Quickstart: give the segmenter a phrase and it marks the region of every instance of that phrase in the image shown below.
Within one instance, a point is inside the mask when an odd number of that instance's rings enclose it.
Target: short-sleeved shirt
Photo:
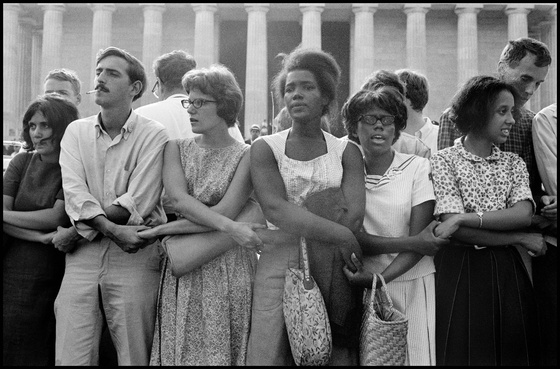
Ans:
[[[515,153],[521,157],[525,163],[529,175],[530,185],[534,196],[541,196],[542,192],[540,190],[541,182],[536,163],[533,146],[532,133],[532,121],[535,114],[529,110],[522,108],[519,111],[520,116],[515,123],[506,142],[499,145],[499,149],[505,152],[510,152]],[[456,128],[453,115],[449,107],[442,115],[440,119],[438,138],[438,150],[453,146],[455,141],[462,135]]]
[[[477,156],[467,151],[463,144],[463,138],[456,141],[454,146],[440,150],[431,156],[430,160],[436,199],[436,206],[434,212],[437,218],[440,214],[453,213],[464,213],[496,211],[510,208],[519,201],[530,200],[535,208],[529,185],[529,178],[525,163],[517,154],[501,151],[497,146],[493,145],[491,155],[485,158]]]
[[[363,225],[366,233],[386,237],[405,237],[410,235],[410,219],[412,208],[425,202],[435,199],[430,173],[430,167],[428,159],[414,155],[395,152],[393,161],[383,176],[366,175],[366,210]],[[398,281],[411,280],[436,272],[432,257],[425,256],[412,268],[394,280]],[[398,253],[390,253],[364,257],[364,266],[368,271],[380,273],[395,259]]]
[[[3,195],[14,197],[13,209],[19,211],[31,211],[44,209],[53,207],[56,200],[64,200],[62,185],[61,171],[59,163],[49,163],[41,161],[40,155],[35,152],[29,152],[23,151],[16,155],[11,161],[3,179]]]

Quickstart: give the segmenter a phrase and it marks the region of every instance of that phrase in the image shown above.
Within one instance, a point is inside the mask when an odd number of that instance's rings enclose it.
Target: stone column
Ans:
[[[404,11],[407,16],[407,39],[406,43],[407,55],[407,67],[417,71],[427,76],[427,52],[426,29],[426,14],[431,6],[430,4],[404,4]]]
[[[31,95],[31,86],[32,82],[31,78],[32,60],[32,37],[33,29],[36,25],[36,21],[30,17],[22,17],[20,20],[19,50],[20,48],[18,78],[19,93],[17,99],[18,100],[16,114],[17,117],[21,118],[31,100],[36,97]]]
[[[215,63],[214,54],[215,33],[214,22],[215,22],[214,15],[218,8],[216,3],[195,3],[190,4],[195,12],[195,29],[194,56],[197,63],[197,67],[207,67],[214,63]]]
[[[554,5],[549,14],[549,19],[541,24],[541,41],[547,45],[551,54],[552,60],[545,82],[540,86],[541,96],[541,100],[543,108],[557,101],[557,5]]]
[[[18,120],[15,113],[17,93],[18,89],[17,80],[18,63],[19,57],[18,51],[19,39],[18,41],[19,14],[21,10],[21,6],[16,3],[4,3],[3,6],[3,138],[10,139],[16,138],[16,129],[18,126]]]
[[[65,7],[64,3],[40,3],[39,6],[41,6],[44,11],[43,32],[42,65],[41,74],[43,78],[47,75],[50,70],[57,68],[61,68],[62,58],[62,36],[63,28],[62,24]]]
[[[250,134],[249,129],[252,124],[261,124],[264,120],[268,118],[268,96],[269,87],[268,80],[267,37],[267,22],[266,15],[269,9],[269,3],[245,3],[245,9],[248,14],[247,39],[246,74],[245,91],[245,105],[244,122],[241,122],[243,127],[243,137],[249,137]]]
[[[508,40],[514,40],[521,37],[528,37],[528,25],[527,16],[530,11],[534,8],[534,4],[508,4],[506,7],[505,12],[508,16]]]
[[[307,48],[321,49],[322,42],[321,37],[321,13],[323,12],[325,5],[324,3],[300,3],[299,6],[302,13],[302,47]]]
[[[143,9],[144,18],[143,41],[143,45],[142,62],[145,68],[147,77],[147,83],[146,90],[140,100],[140,106],[158,101],[150,91],[156,80],[152,67],[154,60],[161,54],[162,46],[162,23],[163,13],[166,9],[165,4],[151,3],[140,3],[140,5]]]
[[[42,29],[34,28],[32,35],[32,56],[31,79],[32,83],[31,88],[31,95],[33,98],[42,93],[44,84],[43,83],[45,76],[41,76],[41,66],[42,46],[42,42],[43,34]]]
[[[477,15],[484,6],[481,4],[472,4],[467,3],[456,5],[455,12],[458,16],[457,58],[458,84],[460,85],[470,78],[478,74],[478,50],[477,27]]]
[[[357,92],[365,81],[366,77],[371,74],[374,70],[374,14],[377,10],[378,4],[361,3],[355,3],[351,5],[354,16],[353,46],[351,58],[353,59],[353,69],[351,80],[352,82],[350,94]]]
[[[93,76],[96,66],[96,56],[100,49],[104,49],[112,45],[112,13],[116,10],[116,6],[112,3],[91,3],[90,6],[93,12],[92,38],[91,49],[91,72],[90,76]],[[85,95],[86,92],[95,88],[94,83],[94,78],[88,78],[88,84],[84,83],[85,86],[89,86],[83,93],[82,105],[83,103],[85,110],[89,113],[85,116],[97,113],[97,107],[93,100],[92,95]]]

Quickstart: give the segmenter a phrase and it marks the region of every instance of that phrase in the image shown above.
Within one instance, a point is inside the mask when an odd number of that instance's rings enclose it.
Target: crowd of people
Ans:
[[[75,72],[64,68],[51,71],[45,78],[44,93],[30,104],[22,119],[24,148],[11,162],[3,177],[3,365],[294,365],[282,309],[285,269],[300,267],[300,238],[307,239],[310,269],[325,301],[333,340],[330,365],[358,366],[364,291],[372,288],[374,273],[382,274],[395,307],[409,318],[406,365],[557,365],[557,175],[556,102],[536,114],[523,107],[546,77],[552,59],[546,45],[529,37],[508,41],[498,62],[497,76],[475,75],[460,87],[437,122],[422,113],[429,97],[428,78],[411,69],[375,70],[341,108],[336,105],[341,72],[338,62],[328,52],[298,47],[282,57],[282,66],[271,85],[281,109],[268,132],[267,123],[250,125],[250,137],[242,137],[238,119],[244,95],[233,73],[223,64],[198,69],[193,57],[180,49],[159,56],[152,65],[156,81],[151,91],[160,101],[134,109],[131,105],[149,88],[143,63],[122,48],[109,47],[97,53],[93,97],[100,110],[97,115],[80,118],[81,84]],[[193,256],[189,269],[177,276],[166,250],[172,239]],[[347,135],[339,138],[330,132],[331,118],[340,114]],[[256,206],[259,216],[245,217],[249,204]]]

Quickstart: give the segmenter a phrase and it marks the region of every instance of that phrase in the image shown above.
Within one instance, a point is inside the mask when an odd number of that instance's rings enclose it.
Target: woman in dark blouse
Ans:
[[[61,171],[59,164],[60,142],[66,128],[70,122],[79,118],[78,110],[73,104],[56,95],[45,95],[38,98],[31,103],[24,115],[22,136],[25,142],[25,149],[12,159],[3,177],[3,365],[54,365],[55,333],[55,321],[53,306],[64,272],[65,254],[54,247],[51,242],[58,226],[69,226],[70,222],[65,212],[62,186]]]

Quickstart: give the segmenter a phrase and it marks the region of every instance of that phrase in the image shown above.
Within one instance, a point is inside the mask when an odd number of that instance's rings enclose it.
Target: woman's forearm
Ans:
[[[7,234],[22,240],[44,243],[45,244],[49,244],[53,237],[55,232],[45,232],[32,229],[23,228],[3,222],[3,231]]]

